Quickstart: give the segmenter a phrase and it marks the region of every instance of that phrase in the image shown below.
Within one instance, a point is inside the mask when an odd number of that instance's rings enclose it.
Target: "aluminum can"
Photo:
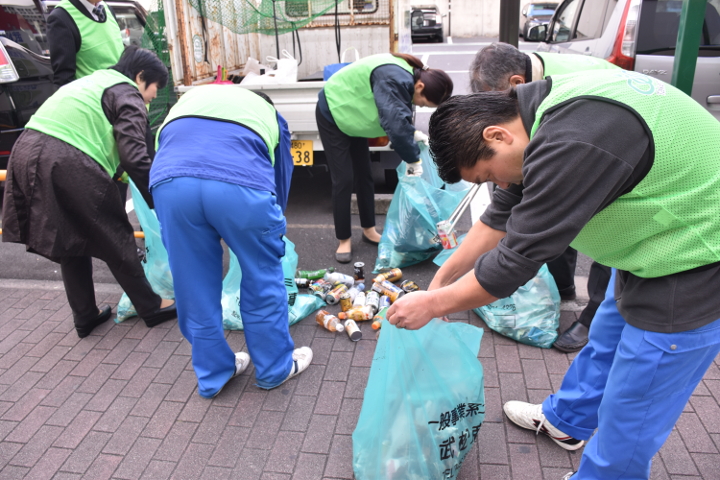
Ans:
[[[325,297],[325,300],[328,304],[333,305],[339,303],[341,295],[347,292],[348,289],[346,285],[340,284],[333,287],[333,289],[328,292]]]
[[[388,270],[377,275],[374,280],[374,283],[378,283],[384,281],[382,280],[387,280],[391,282],[395,282],[402,279],[402,272],[400,268],[393,268]]]
[[[365,277],[364,272],[364,268],[365,264],[362,262],[358,262],[354,263],[354,276],[355,280],[363,280]]]
[[[456,233],[451,227],[451,223],[446,220],[444,221],[438,222],[436,226],[438,231],[438,235],[441,243],[444,249],[452,249],[458,245]]]
[[[420,288],[414,281],[410,280],[405,280],[400,284],[400,288],[406,292],[407,293],[408,293],[421,290],[420,289]]]
[[[385,295],[380,296],[379,305],[379,309],[382,310],[382,309],[390,306],[392,302],[389,296]]]
[[[348,291],[347,293],[343,293],[340,297],[340,305],[341,309],[343,312],[347,312],[348,310],[352,309],[352,301],[351,296]]]
[[[379,309],[379,301],[380,295],[375,291],[371,291],[367,293],[366,298],[366,305],[372,307],[373,311],[373,313],[378,311]]]
[[[307,288],[309,287],[311,282],[309,279],[305,278],[295,278],[295,283],[298,288]]]
[[[381,282],[373,284],[372,291],[376,292],[383,295],[387,295],[393,303],[400,297],[406,293],[403,290],[387,280],[384,280]]]
[[[354,320],[349,319],[344,322],[344,328],[348,335],[352,341],[359,341],[362,337],[362,333],[359,328],[357,324]]]

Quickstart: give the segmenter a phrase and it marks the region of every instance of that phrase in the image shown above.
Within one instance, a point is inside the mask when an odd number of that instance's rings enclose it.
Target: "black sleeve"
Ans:
[[[154,208],[153,199],[148,190],[150,169],[152,161],[148,153],[146,142],[146,136],[148,125],[147,110],[140,92],[130,84],[122,83],[109,88],[104,93],[102,99],[102,105],[106,116],[113,126],[113,131],[119,153],[120,165],[134,182],[148,204],[149,208]]]
[[[650,138],[644,123],[630,110],[616,104],[593,99],[580,99],[561,107],[546,115],[536,133],[524,151],[522,199],[513,206],[506,227],[507,235],[496,248],[480,257],[475,264],[475,274],[478,281],[489,293],[499,298],[507,297],[532,278],[543,264],[561,254],[593,216],[621,195],[626,193],[644,177],[652,160]]]
[[[47,26],[47,34],[50,53],[51,64],[53,71],[53,83],[58,86],[62,86],[74,80],[76,71],[76,57],[81,45],[80,35],[76,25],[68,13],[62,8],[55,8],[48,17]]]
[[[390,64],[377,67],[371,75],[371,85],[376,105],[378,109],[380,123],[392,143],[393,148],[406,163],[413,163],[418,161],[420,154],[420,150],[414,139],[415,128],[413,122],[412,100],[414,91],[414,84],[412,75],[398,65]]]

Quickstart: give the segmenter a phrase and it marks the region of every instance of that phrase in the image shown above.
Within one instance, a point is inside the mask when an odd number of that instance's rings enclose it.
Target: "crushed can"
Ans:
[[[405,280],[400,284],[400,288],[407,293],[409,293],[420,290],[420,288],[414,281],[410,280]]]

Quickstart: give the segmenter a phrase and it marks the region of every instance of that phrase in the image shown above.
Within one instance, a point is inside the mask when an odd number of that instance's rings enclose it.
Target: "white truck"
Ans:
[[[253,90],[261,90],[272,99],[277,109],[288,122],[293,141],[293,154],[296,165],[305,166],[324,163],[324,155],[315,120],[315,108],[319,91],[323,88],[322,71],[324,66],[338,61],[335,31],[336,20],[340,27],[341,48],[354,47],[362,57],[383,52],[398,52],[411,53],[412,47],[410,27],[410,0],[342,0],[338,5],[338,16],[332,8],[299,30],[297,36],[301,49],[294,49],[295,41],[290,33],[277,36],[254,33],[236,34],[226,27],[205,18],[186,0],[163,0],[166,23],[166,34],[176,92],[180,94],[195,86],[213,82],[216,78],[218,66],[222,66],[231,74],[239,75],[248,59],[252,57],[264,63],[267,56],[276,56],[277,51],[297,52],[296,58],[302,62],[298,65],[298,82],[247,86]],[[390,169],[399,164],[399,156],[388,146],[387,139],[371,141],[371,155],[373,160],[382,162],[383,168]]]

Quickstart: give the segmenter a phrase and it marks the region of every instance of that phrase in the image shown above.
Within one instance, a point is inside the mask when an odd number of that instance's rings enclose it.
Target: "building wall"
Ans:
[[[490,37],[497,36],[499,32],[499,24],[500,0],[412,0],[412,5],[423,5],[436,4],[443,15],[448,15],[448,6],[451,13],[450,20],[447,16],[443,17],[445,36],[449,33],[454,37]]]

